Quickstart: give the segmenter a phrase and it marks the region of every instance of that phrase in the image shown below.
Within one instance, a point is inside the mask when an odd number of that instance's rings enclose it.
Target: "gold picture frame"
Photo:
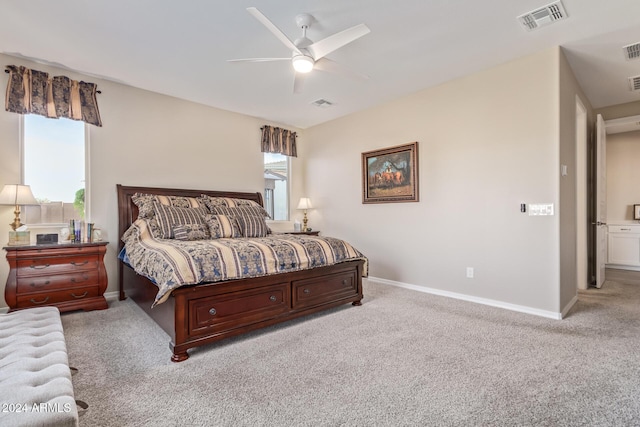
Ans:
[[[363,191],[362,204],[379,203],[408,202],[419,202],[418,175],[418,142],[411,143],[362,153],[362,185]]]

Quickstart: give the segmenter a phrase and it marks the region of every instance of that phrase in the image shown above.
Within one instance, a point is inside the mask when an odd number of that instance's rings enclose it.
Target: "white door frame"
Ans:
[[[576,142],[575,178],[576,184],[576,285],[577,289],[587,289],[590,283],[590,279],[588,273],[588,234],[589,230],[588,213],[588,174],[587,170],[588,158],[588,131],[587,110],[580,98],[576,95],[576,136],[575,134]]]
[[[595,224],[596,232],[595,245],[596,249],[595,262],[595,284],[596,288],[601,288],[605,280],[605,268],[607,260],[607,235],[606,222],[607,218],[606,163],[606,125],[601,115],[599,113],[596,118],[596,168],[595,172],[596,178],[596,220]]]

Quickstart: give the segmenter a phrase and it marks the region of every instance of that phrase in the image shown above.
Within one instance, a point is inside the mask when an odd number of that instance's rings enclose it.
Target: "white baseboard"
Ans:
[[[611,269],[623,270],[634,271],[640,271],[640,266],[621,265],[615,264],[606,264],[605,267]]]
[[[567,317],[566,316],[571,309],[578,301],[578,295],[575,295],[573,299],[568,303],[562,311],[561,314],[561,318]]]
[[[382,284],[394,286],[426,293],[462,300],[509,310],[543,317],[557,320],[561,320],[564,316],[577,300],[577,295],[562,313],[543,310],[533,308],[504,302],[447,291],[421,286],[410,284],[369,276],[367,280]]]
[[[119,299],[119,291],[114,291],[110,292],[106,292],[104,295],[105,299],[108,301],[115,301]]]

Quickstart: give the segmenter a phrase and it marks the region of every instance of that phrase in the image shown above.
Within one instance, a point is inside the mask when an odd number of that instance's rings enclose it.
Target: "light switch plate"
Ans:
[[[553,203],[548,203],[546,204],[529,204],[529,216],[550,216],[554,215],[554,207]]]

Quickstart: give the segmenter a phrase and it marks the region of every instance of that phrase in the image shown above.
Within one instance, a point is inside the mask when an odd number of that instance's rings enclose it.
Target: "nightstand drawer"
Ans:
[[[56,257],[48,258],[18,259],[16,274],[18,278],[33,276],[47,275],[48,276],[90,270],[97,270],[100,262],[98,255],[85,255],[81,256],[75,255]]]
[[[17,308],[35,307],[42,305],[48,305],[58,303],[81,300],[101,296],[100,288],[97,286],[88,286],[79,288],[54,291],[47,291],[38,293],[19,295],[17,297]]]
[[[41,292],[45,290],[69,289],[73,288],[84,287],[88,285],[97,285],[99,282],[99,273],[96,269],[74,273],[62,274],[58,275],[44,276],[20,277],[17,282],[17,289],[20,294],[24,293]]]

